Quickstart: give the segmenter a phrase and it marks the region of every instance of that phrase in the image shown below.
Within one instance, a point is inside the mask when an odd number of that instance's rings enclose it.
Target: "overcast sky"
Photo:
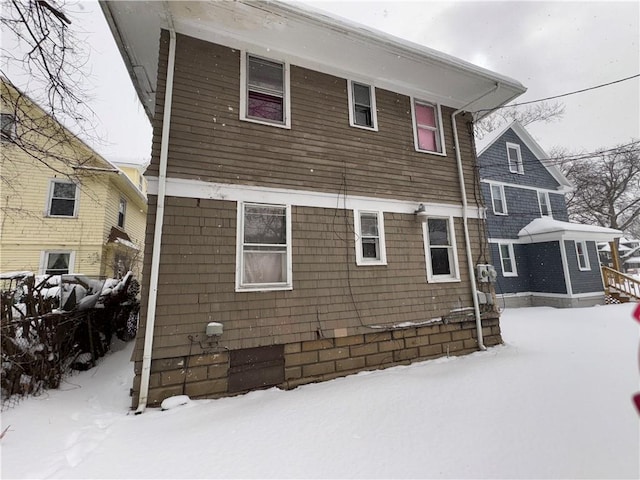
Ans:
[[[307,1],[310,6],[463,59],[520,81],[529,89],[517,102],[553,96],[613,81],[640,73],[640,2],[506,2],[356,1],[327,2]],[[89,84],[93,93],[92,107],[100,121],[98,129],[106,143],[93,146],[108,159],[141,162],[150,157],[151,130],[143,110],[139,105],[127,73],[97,2],[88,1],[74,7],[75,15],[92,49]],[[560,146],[573,150],[591,151],[601,147],[610,147],[640,138],[640,78],[560,99],[567,106],[563,119],[555,123],[531,125],[529,130],[545,150]]]

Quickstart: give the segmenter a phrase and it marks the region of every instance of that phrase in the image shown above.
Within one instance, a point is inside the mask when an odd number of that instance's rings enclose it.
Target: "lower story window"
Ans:
[[[245,203],[239,203],[238,216],[238,245],[236,281],[236,289],[241,290],[269,290],[292,289],[291,270],[291,211],[289,206]]]
[[[374,211],[355,211],[354,214],[356,238],[356,261],[357,265],[370,265],[375,264],[382,265],[386,265],[386,257],[384,231],[383,213]]]
[[[427,281],[436,282],[456,281],[460,280],[453,223],[453,219],[450,216],[449,218],[428,218],[427,221],[423,226],[423,232],[425,244],[425,252],[427,267]]]
[[[587,245],[585,241],[575,241],[576,252],[578,263],[579,270],[584,271],[590,270],[590,266],[588,254]]]
[[[70,273],[73,269],[73,252],[67,252],[43,251],[42,273],[49,275],[61,275]]]
[[[504,277],[513,277],[517,276],[517,270],[513,246],[514,245],[510,243],[498,244],[501,263],[502,272]]]

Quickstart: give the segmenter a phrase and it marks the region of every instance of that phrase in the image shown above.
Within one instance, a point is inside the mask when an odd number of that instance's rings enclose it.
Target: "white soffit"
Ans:
[[[500,88],[469,108],[475,110],[500,106],[526,91],[519,82],[431,49],[327,15],[311,8],[273,2],[215,1],[185,2],[125,1],[102,1],[101,5],[147,112],[152,116],[154,105],[160,30],[167,27],[169,12],[176,32],[238,49],[248,49],[255,53],[290,62],[296,65],[342,77],[366,81],[378,87],[459,108],[474,100],[499,83]]]

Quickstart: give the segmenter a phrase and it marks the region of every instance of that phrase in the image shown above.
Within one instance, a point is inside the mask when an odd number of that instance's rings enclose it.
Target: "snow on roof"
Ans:
[[[543,217],[535,219],[519,231],[518,236],[521,238],[537,242],[564,239],[606,241],[611,241],[615,238],[622,236],[622,232],[618,230],[604,227],[566,222],[555,220],[550,217]]]
[[[607,243],[603,245],[605,246],[600,247],[598,251],[605,252],[610,252],[611,248],[609,243]],[[632,250],[630,249],[632,248],[627,247],[621,243],[618,248],[619,252]],[[622,242],[622,240],[619,241]]]
[[[625,265],[626,264],[633,263],[640,263],[640,256],[634,256],[636,257],[631,257],[624,260]]]

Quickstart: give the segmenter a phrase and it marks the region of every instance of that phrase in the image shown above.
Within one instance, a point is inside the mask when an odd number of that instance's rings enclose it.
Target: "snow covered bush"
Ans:
[[[0,275],[1,289],[1,351],[0,377],[2,404],[13,395],[37,394],[45,389],[58,387],[63,376],[72,369],[85,370],[95,365],[96,360],[104,355],[109,349],[113,335],[123,340],[130,340],[136,333],[139,308],[139,284],[130,271],[122,280],[114,279],[99,280],[78,274],[37,276],[30,272],[11,272]]]

